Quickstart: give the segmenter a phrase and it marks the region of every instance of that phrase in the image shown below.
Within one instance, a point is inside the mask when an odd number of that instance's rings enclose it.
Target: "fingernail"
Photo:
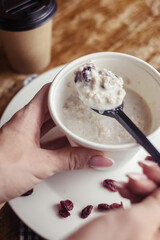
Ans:
[[[137,180],[147,179],[146,175],[142,173],[130,173],[126,175],[127,177],[132,179]]]
[[[116,181],[115,180],[114,185],[118,188],[123,188],[125,186],[126,182]]]
[[[114,161],[110,159],[108,159],[102,156],[100,156],[96,155],[98,156],[92,156],[90,160],[89,161],[89,166],[92,168],[104,168],[112,166],[114,163]]]
[[[158,166],[158,164],[152,161],[148,160],[141,160],[143,161],[139,161],[138,164],[143,167],[144,166]]]

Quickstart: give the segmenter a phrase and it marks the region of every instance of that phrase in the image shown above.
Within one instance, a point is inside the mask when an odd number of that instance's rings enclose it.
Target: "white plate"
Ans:
[[[100,203],[105,202],[109,204],[115,202],[120,203],[121,200],[125,207],[129,205],[129,201],[121,198],[119,194],[110,192],[102,187],[102,183],[104,179],[109,178],[117,180],[125,180],[125,173],[133,171],[140,171],[137,161],[144,158],[146,156],[146,152],[142,149],[141,149],[131,161],[124,167],[118,170],[95,171],[95,170],[82,170],[70,172],[65,172],[58,174],[43,181],[34,188],[33,194],[27,197],[19,197],[9,202],[12,208],[22,221],[26,224],[33,230],[45,239],[54,240],[60,240],[66,237],[81,226],[95,217],[101,214],[96,210],[96,206]],[[31,99],[44,84],[53,80],[54,76],[58,73],[62,66],[60,66],[41,75],[28,85],[18,92],[18,93],[9,104],[4,113],[1,119],[0,126],[1,126],[12,117],[14,113],[28,103]],[[57,205],[61,200],[65,200],[68,199],[73,200],[74,208],[71,212],[71,216],[67,218],[60,218],[57,213]],[[87,205],[92,204],[94,207],[93,211],[87,219],[81,219],[79,215],[80,211]],[[158,146],[158,142],[160,142],[160,136],[159,139],[155,139],[155,145]]]

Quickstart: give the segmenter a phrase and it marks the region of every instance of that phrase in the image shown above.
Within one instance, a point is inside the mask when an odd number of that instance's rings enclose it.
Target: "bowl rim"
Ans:
[[[92,59],[93,61],[98,58],[107,57],[120,57],[128,59],[135,62],[135,63],[143,65],[145,70],[149,69],[154,74],[159,78],[159,81],[155,79],[160,86],[160,73],[153,67],[148,63],[141,59],[131,55],[123,53],[117,52],[95,52],[97,53],[93,53],[85,55],[74,60],[64,66],[58,73],[54,78],[50,86],[48,94],[48,106],[50,114],[56,125],[60,127],[61,131],[63,131],[66,135],[66,136],[82,146],[94,149],[106,151],[107,150],[117,151],[121,150],[125,150],[138,147],[140,146],[139,144],[135,142],[131,143],[119,144],[103,144],[90,141],[79,136],[75,134],[66,127],[62,122],[60,118],[57,113],[56,109],[52,106],[54,106],[53,102],[54,93],[57,88],[57,87],[62,79],[63,81],[63,76],[68,70],[76,65],[81,65],[83,61],[85,63],[87,59]],[[147,136],[148,139],[150,140],[157,135],[160,129],[160,126]]]

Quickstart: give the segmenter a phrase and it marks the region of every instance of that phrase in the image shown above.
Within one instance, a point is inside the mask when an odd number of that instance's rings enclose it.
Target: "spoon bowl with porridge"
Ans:
[[[57,75],[53,81],[50,88],[48,98],[48,105],[51,116],[59,129],[66,135],[72,146],[80,146],[103,151],[108,158],[112,159],[115,163],[112,169],[122,166],[134,157],[137,151],[141,150],[147,156],[148,152],[142,148],[126,129],[113,117],[107,117],[102,114],[104,110],[115,108],[123,103],[123,110],[128,117],[152,143],[156,147],[160,145],[155,141],[160,133],[160,109],[159,105],[160,87],[160,76],[159,72],[147,63],[137,58],[126,54],[109,52],[101,52],[87,55],[79,58],[66,65]],[[82,75],[88,82],[91,76],[90,69],[94,75],[98,74],[95,70],[95,65],[101,75],[99,78],[99,88],[96,82],[91,86],[94,89],[99,89],[99,92],[93,95],[89,103],[84,103],[77,92],[82,90],[81,82],[78,81]],[[83,90],[85,102],[89,99],[91,94],[89,81]],[[107,84],[104,80],[106,75],[109,75],[109,81]],[[98,110],[101,114],[94,111],[91,108]],[[108,93],[105,92],[105,88],[109,89]],[[95,105],[95,102],[99,104],[100,106]],[[117,95],[117,99],[112,96]],[[111,81],[112,77],[115,80]],[[76,82],[75,85],[74,78]],[[103,97],[101,96],[103,92]],[[107,102],[108,108],[106,106]],[[86,62],[87,64],[85,69]]]
[[[123,87],[123,79],[110,71],[106,69],[100,69],[96,67],[93,63],[87,63],[82,66],[75,72],[75,76],[74,81],[80,98],[84,104],[88,106],[93,110],[98,113],[102,115],[114,118],[127,130],[136,141],[138,143],[151,155],[153,160],[160,165],[160,154],[156,148],[153,145],[146,137],[143,133],[123,111],[124,99],[126,93]]]

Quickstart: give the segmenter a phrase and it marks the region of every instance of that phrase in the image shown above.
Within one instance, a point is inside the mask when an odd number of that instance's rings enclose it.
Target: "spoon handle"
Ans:
[[[147,138],[141,131],[129,118],[123,111],[122,109],[117,110],[119,111],[114,112],[112,117],[116,118],[117,121],[126,129],[139,144],[152,156],[154,162],[158,163],[160,166],[160,153],[158,151]]]

